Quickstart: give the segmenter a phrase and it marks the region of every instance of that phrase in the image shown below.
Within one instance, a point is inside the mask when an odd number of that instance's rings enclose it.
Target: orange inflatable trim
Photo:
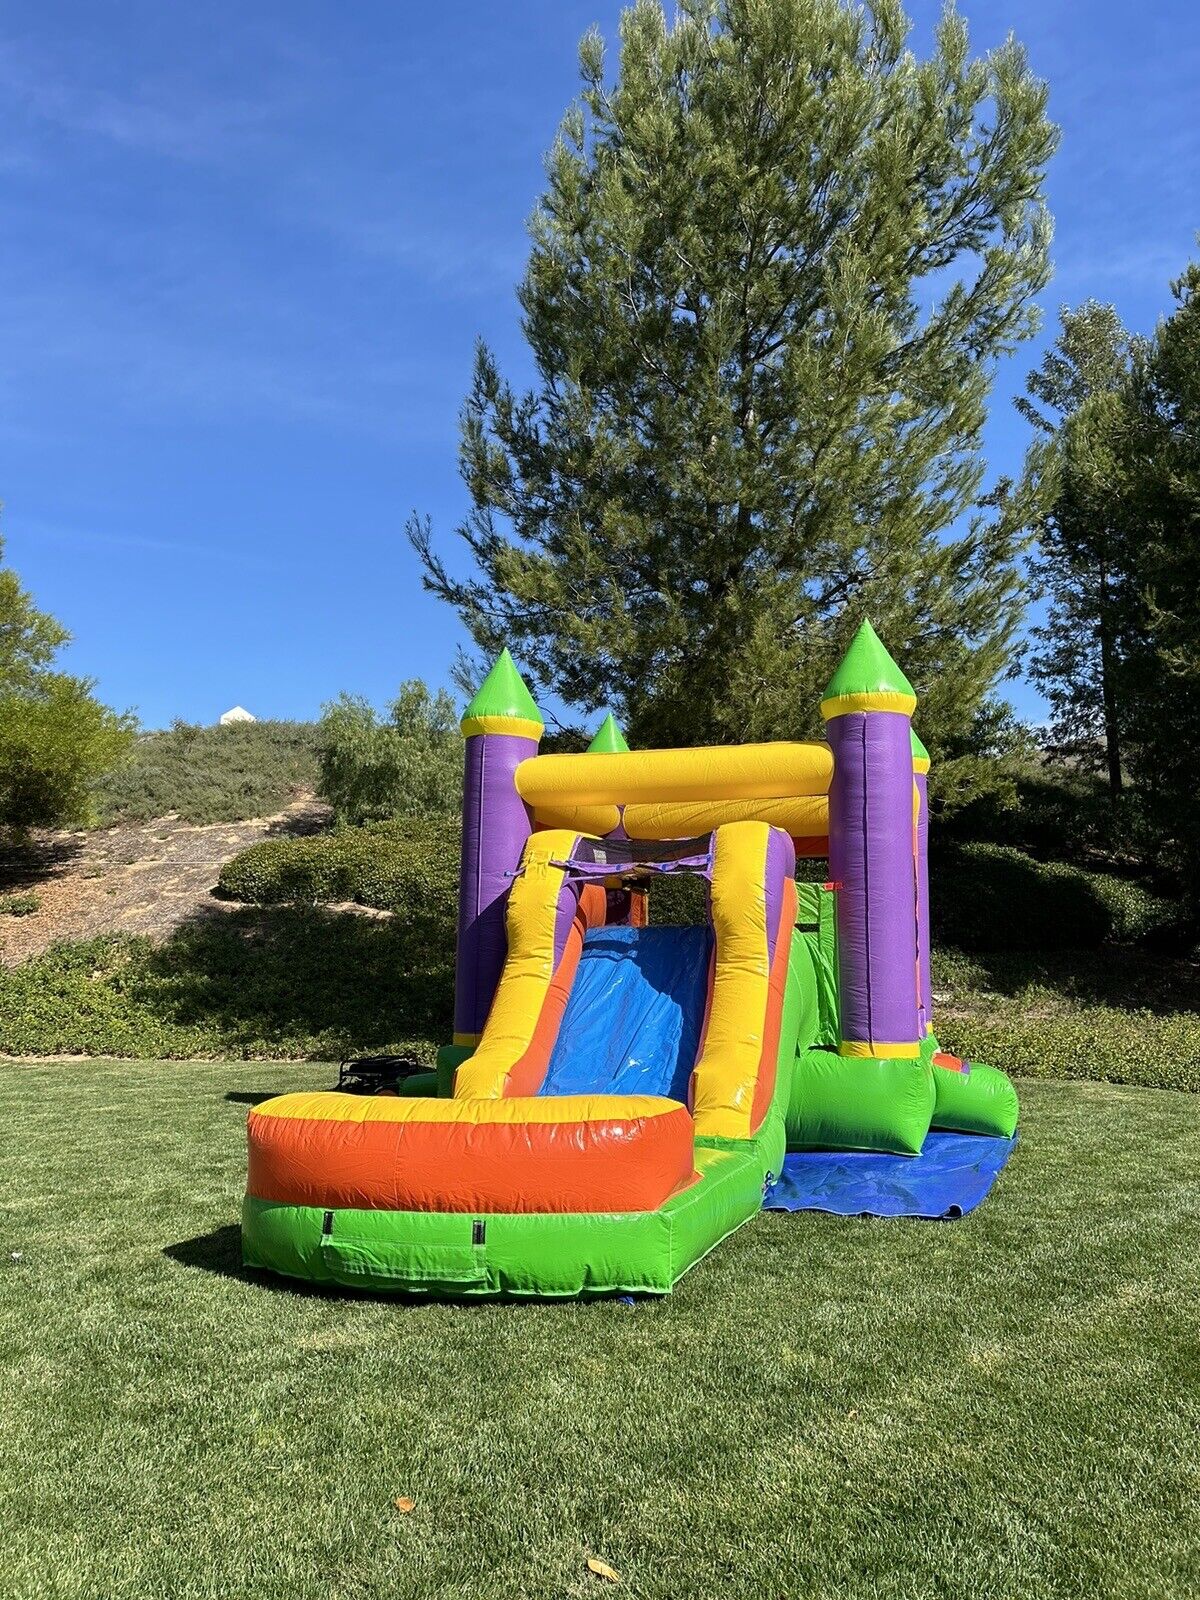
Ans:
[[[578,1097],[459,1101],[363,1100],[360,1106],[387,1109],[371,1117],[322,1116],[318,1106],[294,1104],[352,1097],[288,1096],[258,1107],[249,1118],[249,1194],[258,1199],[299,1206],[451,1212],[512,1213],[650,1212],[694,1181],[692,1121],[684,1105],[651,1097]],[[553,1105],[553,1119],[541,1114]]]
[[[583,888],[576,914],[557,968],[553,975],[526,1051],[510,1070],[504,1084],[503,1095],[508,1098],[537,1095],[545,1078],[562,1019],[581,956],[585,934],[590,927],[604,926],[606,908],[606,892],[599,884],[589,884]]]

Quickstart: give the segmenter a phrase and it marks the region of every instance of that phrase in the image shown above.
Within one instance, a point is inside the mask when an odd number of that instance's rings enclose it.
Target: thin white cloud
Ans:
[[[91,283],[69,280],[40,287],[7,288],[0,296],[0,345],[6,356],[0,375],[0,424],[30,436],[44,415],[59,429],[67,409],[116,411],[150,427],[184,418],[223,422],[311,424],[375,437],[404,435],[406,442],[444,440],[467,380],[467,350],[456,384],[449,369],[431,372],[428,363],[352,338],[335,323],[314,334],[310,307],[265,299],[245,287],[235,319],[221,316],[220,291],[197,276],[193,301],[174,292],[164,303],[139,294],[121,303]]]
[[[224,96],[200,93],[182,77],[162,77],[142,83],[134,93],[73,79],[60,67],[35,58],[9,41],[0,41],[0,91],[5,99],[7,131],[12,138],[14,113],[23,114],[28,124],[45,124],[61,130],[103,139],[124,148],[178,160],[206,162],[231,158],[243,150],[248,142],[300,104],[297,94],[276,87],[270,92]]]
[[[181,557],[208,565],[217,564],[248,571],[273,572],[284,570],[285,562],[264,560],[244,550],[180,540],[174,540],[97,528],[86,529],[44,522],[38,519],[21,518],[17,531],[22,542],[27,545],[46,543],[70,546],[89,553],[113,549],[128,549],[175,559]]]
[[[1073,295],[1085,292],[1101,299],[1109,289],[1127,286],[1143,289],[1161,289],[1165,297],[1168,283],[1178,275],[1191,253],[1185,239],[1178,247],[1162,242],[1104,252],[1076,249],[1057,261],[1052,289],[1069,290]]]

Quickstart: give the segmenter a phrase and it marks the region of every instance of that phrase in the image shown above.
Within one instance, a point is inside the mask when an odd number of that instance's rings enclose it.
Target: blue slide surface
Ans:
[[[654,926],[645,928],[609,927],[588,931],[541,1094],[558,1095],[593,1093],[660,1095],[687,1103],[689,1080],[698,1048],[706,1001],[710,938],[707,927]]]

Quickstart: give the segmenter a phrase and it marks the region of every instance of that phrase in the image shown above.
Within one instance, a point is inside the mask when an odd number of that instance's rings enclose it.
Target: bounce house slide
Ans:
[[[251,1111],[242,1255],[248,1264],[319,1283],[444,1296],[564,1296],[621,1291],[666,1292],[695,1261],[767,1203],[951,1216],[978,1202],[1010,1150],[1019,1108],[1012,1085],[999,1070],[941,1053],[933,1030],[928,876],[929,755],[910,725],[917,696],[867,621],[862,623],[820,702],[827,740],[630,751],[610,717],[586,753],[538,754],[544,722],[506,651],[462,717],[466,747],[453,1043],[439,1052],[438,1071],[401,1094],[302,1093],[265,1102]],[[688,871],[707,881],[708,922],[699,928],[649,925],[657,875]],[[796,882],[797,857],[824,859],[824,882]]]
[[[711,942],[708,928],[605,926],[586,933],[579,964],[540,1094],[655,1094],[687,1104],[691,1074],[696,1058],[706,1007]]]
[[[654,870],[702,870],[712,885],[708,927],[637,927],[627,920],[638,901],[613,877],[612,851],[578,835],[553,830],[531,837],[508,901],[508,954],[479,1048],[459,1067],[451,1100],[363,1099],[333,1094],[288,1096],[261,1105],[251,1117],[251,1173],[245,1220],[250,1261],[331,1283],[457,1293],[570,1294],[632,1290],[664,1292],[701,1255],[761,1208],[764,1185],[780,1171],[785,1142],[784,1119],[804,990],[813,988],[812,971],[793,953],[795,914],[794,853],[787,835],[760,822],[723,826]]]

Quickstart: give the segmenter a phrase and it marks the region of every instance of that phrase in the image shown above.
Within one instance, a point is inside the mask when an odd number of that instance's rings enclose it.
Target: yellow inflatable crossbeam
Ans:
[[[665,802],[628,805],[622,813],[616,805],[558,806],[535,807],[533,818],[540,828],[566,828],[600,837],[612,831],[622,820],[629,839],[652,841],[683,839],[710,833],[731,822],[760,821],[784,830],[794,839],[824,839],[828,832],[828,801],[825,795],[802,795],[789,798],[758,800],[708,800]]]
[[[519,795],[535,813],[563,815],[571,808],[624,805],[630,807],[672,803],[764,800],[827,795],[834,763],[829,745],[817,742],[778,742],[773,743],[609,753],[553,754],[532,757],[518,765],[514,779]]]

